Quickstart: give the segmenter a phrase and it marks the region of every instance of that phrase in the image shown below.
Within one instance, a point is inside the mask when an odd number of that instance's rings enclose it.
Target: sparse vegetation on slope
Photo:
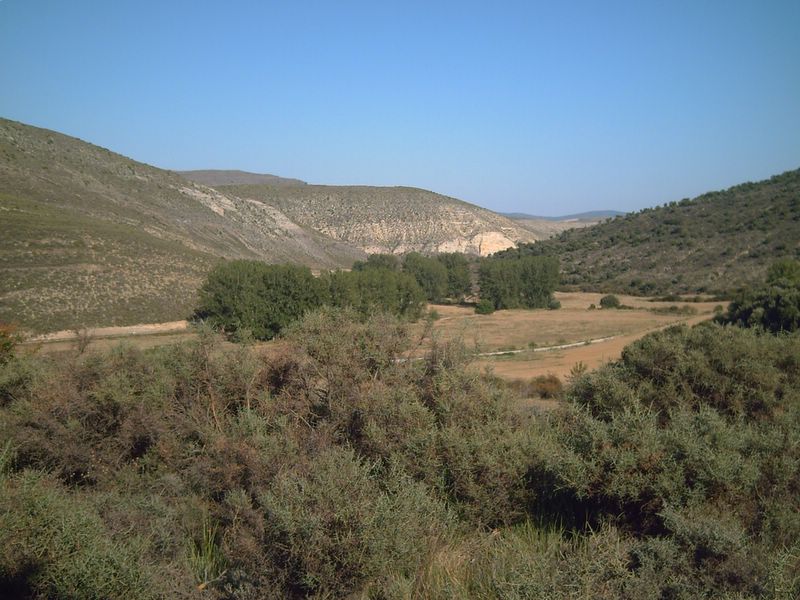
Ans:
[[[256,258],[273,262],[290,261],[317,267],[348,266],[363,253],[294,223],[277,209],[224,194],[187,181],[175,174],[151,167],[65,135],[0,119],[0,321],[15,321],[36,331],[97,325],[116,325],[186,318],[203,275],[218,258]]]
[[[800,256],[800,170],[794,170],[761,182],[742,184],[721,192],[712,192],[691,200],[687,199],[659,207],[625,215],[589,228],[564,232],[555,239],[524,245],[507,253],[540,254],[559,256],[562,267],[562,283],[569,287],[593,291],[609,291],[640,294],[705,292],[728,293],[740,287],[762,280],[768,266],[773,260],[784,257],[793,258]]]
[[[462,252],[485,255],[512,246],[519,241],[531,241],[537,238],[533,234],[509,219],[487,210],[456,199],[420,189],[404,187],[335,186],[306,185],[294,187],[279,186],[242,186],[220,187],[222,191],[246,198],[251,198],[277,208],[297,222],[333,238],[356,246],[369,253],[385,253],[400,254],[414,251],[426,253],[443,252]]]

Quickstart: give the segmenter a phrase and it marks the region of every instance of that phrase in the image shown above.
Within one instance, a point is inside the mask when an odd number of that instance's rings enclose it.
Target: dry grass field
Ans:
[[[526,379],[551,373],[563,379],[577,362],[583,362],[591,369],[618,357],[625,346],[648,332],[681,322],[696,323],[712,317],[718,302],[650,302],[648,298],[628,296],[618,296],[622,303],[632,309],[614,310],[588,309],[591,304],[598,306],[602,293],[555,293],[562,306],[560,310],[519,310],[499,311],[489,315],[476,315],[470,307],[440,306],[433,307],[441,317],[433,324],[433,335],[445,340],[461,337],[466,344],[480,354],[503,352],[497,355],[479,357],[477,362],[482,367],[491,369],[496,375],[509,379]],[[652,311],[668,309],[672,306],[687,307],[695,314],[665,314]],[[545,350],[549,347],[575,344],[584,343],[573,348]]]
[[[462,339],[466,346],[477,354],[476,364],[506,379],[529,379],[539,375],[554,374],[563,380],[577,362],[582,362],[592,369],[618,357],[625,346],[650,331],[682,322],[693,324],[711,317],[718,302],[651,302],[644,297],[618,296],[623,304],[632,308],[620,310],[588,309],[591,304],[598,306],[602,294],[588,293],[555,293],[563,308],[556,310],[515,310],[499,311],[489,315],[477,315],[472,307],[437,305],[429,307],[439,314],[419,351],[424,351],[431,339],[444,340]],[[28,349],[46,352],[64,352],[77,348],[83,335],[93,350],[105,350],[122,343],[130,343],[141,349],[187,341],[197,334],[182,321],[168,323],[92,329],[81,332],[62,331],[27,342]],[[653,309],[667,309],[672,306],[689,307],[697,312],[693,314],[657,314]],[[275,351],[276,342],[265,342],[255,346],[270,353]],[[422,336],[428,326],[424,321],[414,325],[415,334]],[[547,350],[551,347],[578,344],[569,348]]]

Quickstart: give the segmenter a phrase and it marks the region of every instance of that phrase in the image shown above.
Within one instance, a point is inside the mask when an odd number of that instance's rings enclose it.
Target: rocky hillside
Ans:
[[[641,293],[728,292],[740,286],[763,280],[767,267],[778,258],[800,258],[800,168],[757,183],[750,183],[622,216],[589,228],[569,230],[550,240],[521,246],[516,252],[555,255],[560,257],[563,281],[566,285],[591,290]]]
[[[255,258],[273,262],[292,261],[319,268],[348,266],[364,253],[296,223],[277,208],[191,182],[176,174],[146,165],[74,138],[7,120],[0,120],[0,321],[15,321],[35,331],[95,325],[118,325],[184,318],[195,303],[195,291],[210,266],[221,258]]]
[[[368,253],[389,253],[400,254],[411,251],[430,252],[462,252],[487,255],[512,246],[518,242],[526,242],[538,239],[533,233],[509,219],[493,212],[459,200],[421,189],[406,187],[330,186],[311,185],[293,186],[244,185],[218,188],[225,193],[258,201],[277,208],[295,221],[334,239],[353,245]]]

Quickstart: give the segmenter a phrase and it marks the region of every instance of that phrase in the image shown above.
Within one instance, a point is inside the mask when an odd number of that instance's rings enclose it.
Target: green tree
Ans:
[[[471,279],[469,267],[469,262],[466,256],[461,253],[445,253],[437,255],[436,259],[444,266],[447,271],[447,296],[454,299],[459,300],[471,293]]]
[[[775,262],[768,268],[766,280],[768,285],[780,285],[784,286],[791,285],[800,285],[800,261],[789,259],[783,259]]]
[[[553,292],[558,284],[559,272],[557,259],[543,256],[523,256],[519,258],[490,258],[482,260],[479,271],[479,277],[481,298],[490,300],[496,309],[531,308],[544,308],[550,305]]]
[[[199,292],[199,304],[194,316],[230,334],[248,329],[256,339],[270,339],[276,336],[282,328],[303,315],[307,310],[320,306],[325,298],[322,288],[307,267],[292,265],[271,265],[257,261],[237,260],[220,264],[210,272]]]
[[[788,259],[775,262],[768,270],[765,284],[761,288],[744,291],[737,295],[729,305],[727,313],[716,320],[745,327],[759,327],[772,332],[800,330],[800,262]]]
[[[403,272],[407,273],[414,277],[428,300],[433,302],[439,301],[447,295],[448,281],[448,275],[447,270],[443,264],[436,259],[424,256],[415,252],[405,255],[403,263]]]
[[[320,280],[325,292],[325,302],[336,307],[348,307],[356,309],[359,313],[365,316],[378,311],[384,311],[413,320],[420,317],[425,300],[424,294],[414,278],[407,274],[385,269],[369,268],[364,270],[347,272],[339,271],[321,276]]]
[[[385,269],[393,271],[400,271],[400,262],[398,257],[392,254],[370,254],[366,261],[356,261],[353,265],[353,271],[361,271],[371,269]]]

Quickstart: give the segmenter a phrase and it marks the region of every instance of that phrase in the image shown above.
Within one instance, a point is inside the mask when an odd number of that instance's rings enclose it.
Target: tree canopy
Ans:
[[[479,272],[480,291],[481,299],[489,299],[496,309],[531,308],[543,308],[549,306],[554,292],[559,280],[559,269],[558,260],[552,257],[536,256],[523,256],[518,258],[489,258],[482,261]]]

